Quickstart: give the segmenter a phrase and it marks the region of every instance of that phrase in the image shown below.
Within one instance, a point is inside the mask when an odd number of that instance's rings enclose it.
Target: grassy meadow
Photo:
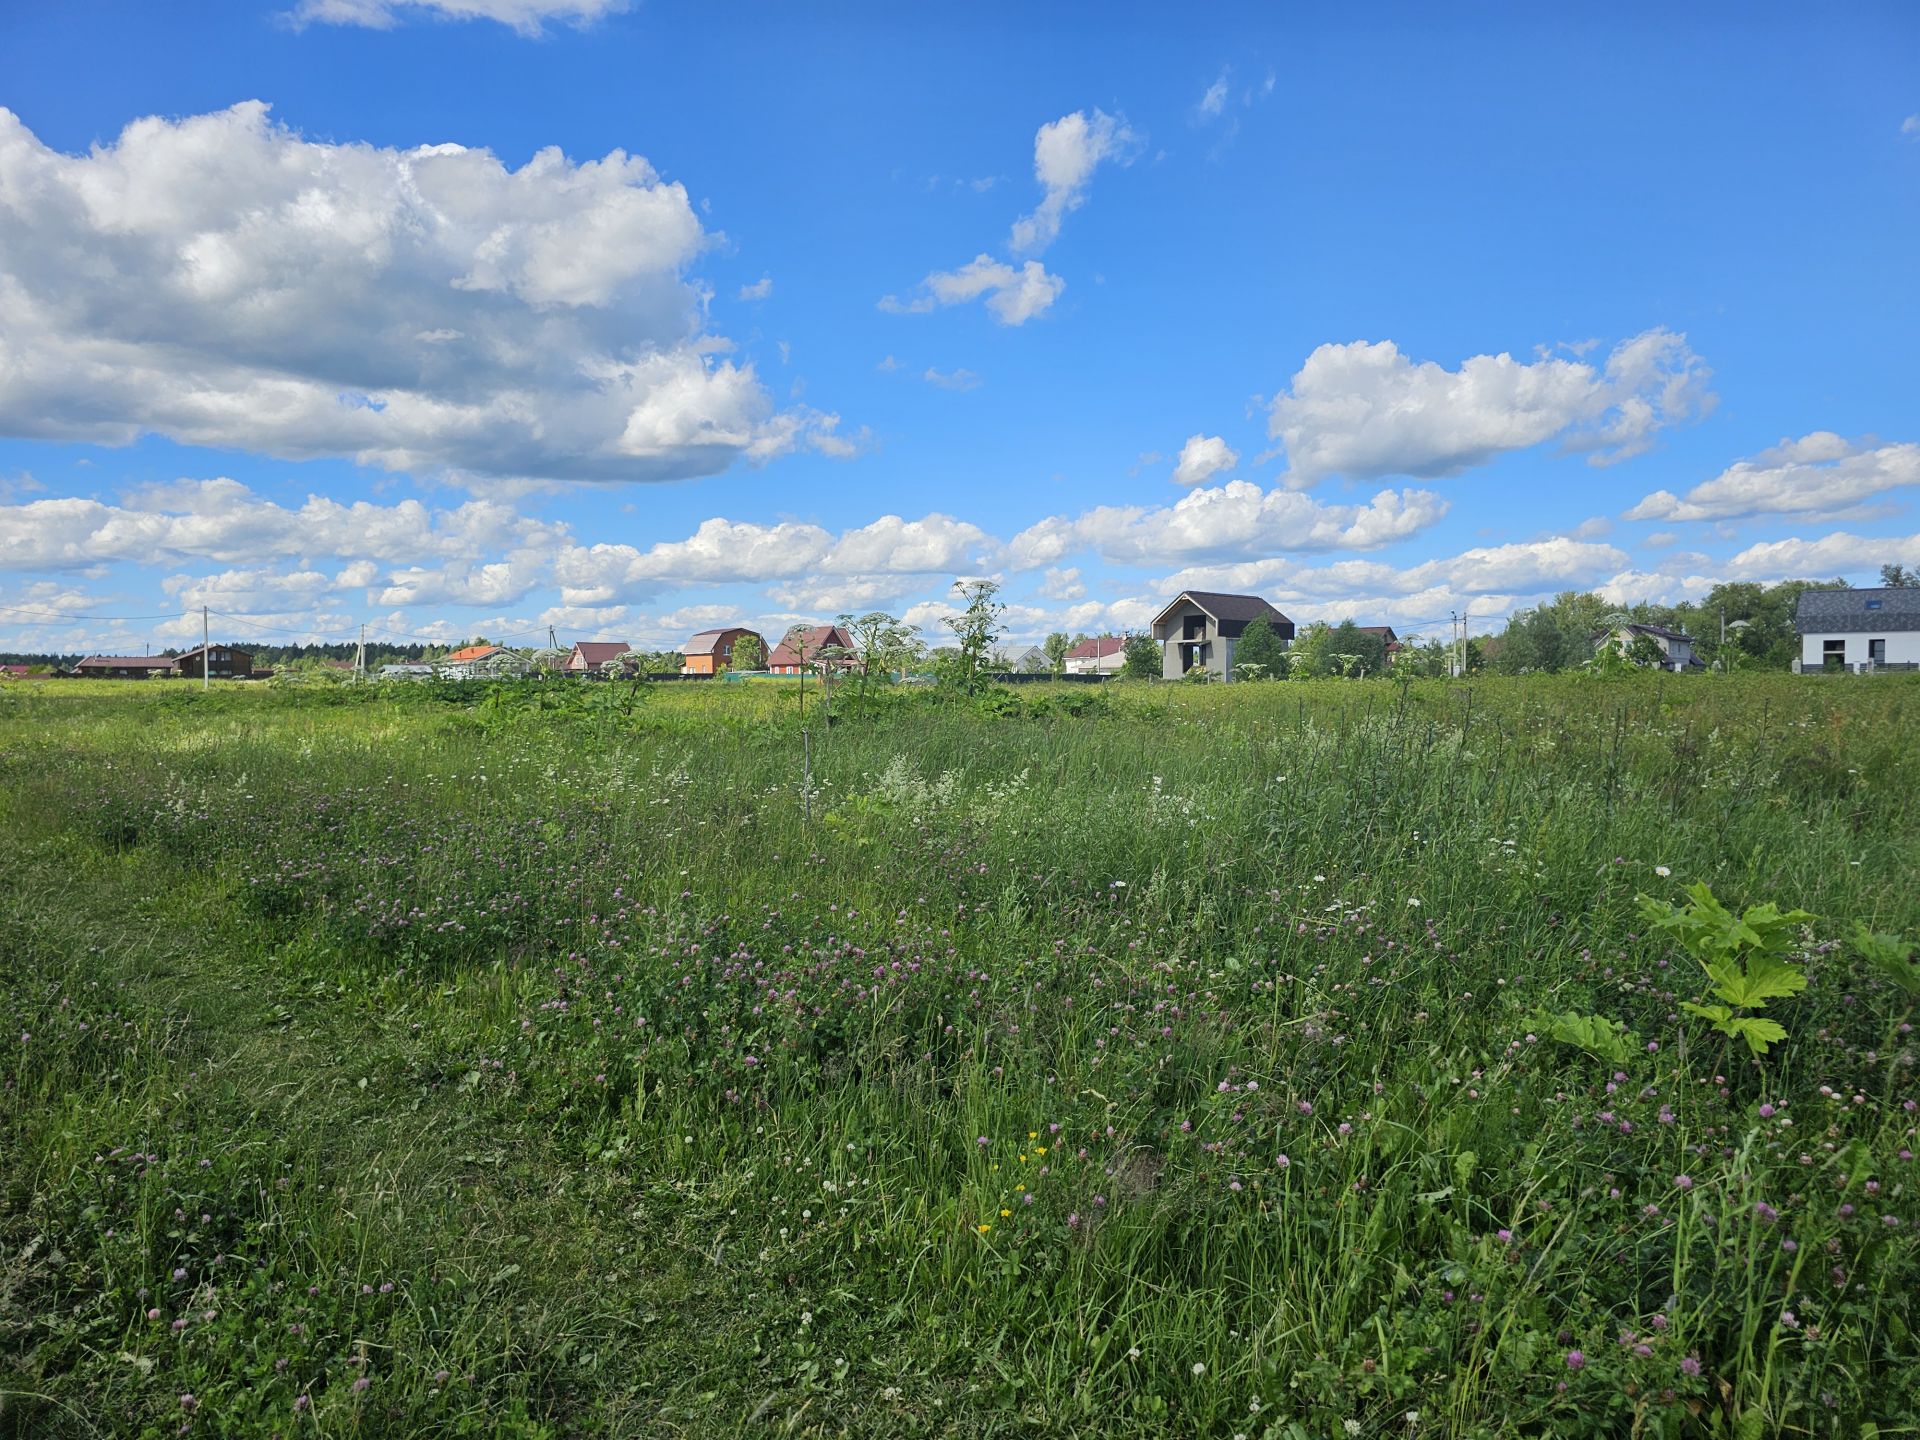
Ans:
[[[22,682],[0,687],[0,1436],[1178,1436],[1879,1436],[1920,1433],[1914,996],[1864,956],[1854,928],[1920,937],[1920,679],[1778,676],[1020,688],[978,703],[901,690],[811,725],[811,783],[791,685],[297,688]],[[1747,1007],[1785,1032],[1762,1056],[1681,1005],[1711,1000],[1703,967],[1635,898],[1677,902],[1699,881],[1727,904],[1811,911],[1783,929],[1796,982]]]

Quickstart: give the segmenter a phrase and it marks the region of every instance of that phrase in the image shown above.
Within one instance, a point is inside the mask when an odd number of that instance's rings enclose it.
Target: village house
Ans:
[[[631,653],[632,647],[624,642],[605,642],[584,641],[575,643],[561,668],[567,673],[596,675],[602,674],[607,664]]]
[[[525,657],[504,647],[490,644],[477,644],[455,650],[434,663],[435,672],[448,678],[462,679],[518,677],[528,673],[532,666]]]
[[[1356,626],[1360,632],[1380,636],[1384,643],[1386,664],[1391,665],[1396,657],[1405,647],[1391,626],[1380,625],[1376,626]]]
[[[203,666],[211,679],[248,678],[253,672],[251,653],[228,646],[211,645],[187,651],[173,658],[173,674],[190,678],[202,678]]]
[[[83,678],[145,679],[170,676],[173,672],[174,659],[170,656],[143,656],[139,657],[89,656],[76,663],[72,673]]]
[[[8,664],[0,666],[0,679],[24,679],[30,676],[33,667],[25,664]]]
[[[1659,647],[1663,658],[1658,668],[1677,672],[1703,665],[1695,656],[1692,637],[1661,626],[1639,623],[1622,623],[1594,632],[1592,639],[1597,649],[1609,645],[1624,657],[1638,638],[1647,638]]]
[[[1118,674],[1125,663],[1125,638],[1120,636],[1102,635],[1084,641],[1068,650],[1064,662],[1064,671],[1073,674]]]
[[[1200,591],[1183,591],[1152,621],[1151,634],[1163,647],[1163,678],[1179,679],[1195,668],[1203,668],[1223,682],[1232,678],[1234,646],[1250,622],[1264,618],[1281,641],[1290,643],[1295,635],[1295,624],[1261,597]]]
[[[997,669],[1012,673],[1040,673],[1048,670],[1050,665],[1045,653],[1039,646],[1029,644],[1024,646],[1014,645],[1006,647],[996,654]]]
[[[765,656],[765,642],[759,634],[746,627],[729,627],[700,632],[691,637],[682,649],[683,661],[681,671],[683,675],[716,675],[732,668],[734,649],[742,639],[751,637]]]
[[[1905,587],[1803,591],[1798,598],[1793,624],[1801,639],[1801,655],[1795,666],[1796,672],[1859,671],[1920,665],[1920,589]]]
[[[825,665],[840,669],[852,668],[856,663],[852,638],[840,625],[793,626],[769,655],[766,668],[774,674],[793,675]],[[828,651],[835,652],[830,656],[816,660]]]

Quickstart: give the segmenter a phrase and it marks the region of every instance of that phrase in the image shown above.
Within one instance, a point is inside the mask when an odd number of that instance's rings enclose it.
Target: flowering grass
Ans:
[[[0,1435],[1622,1435],[1899,1434],[1920,1425],[1913,998],[1843,943],[1853,927],[1920,936],[1913,680],[1772,677],[1106,688],[961,705],[903,691],[826,724],[810,703],[812,774],[803,771],[798,697],[785,685],[570,689],[304,691],[20,683],[0,698]],[[1787,1036],[1757,1057],[1680,1008],[1707,993],[1700,967],[1637,908],[1703,880],[1730,906],[1770,901],[1814,913],[1790,955],[1808,986],[1767,1009]]]

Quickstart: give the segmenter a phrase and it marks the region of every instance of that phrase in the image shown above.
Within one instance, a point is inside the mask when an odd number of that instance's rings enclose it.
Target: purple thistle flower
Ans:
[[[1586,1358],[1583,1352],[1577,1348],[1567,1352],[1565,1359],[1566,1367],[1570,1370],[1578,1371],[1584,1368],[1586,1364]]]

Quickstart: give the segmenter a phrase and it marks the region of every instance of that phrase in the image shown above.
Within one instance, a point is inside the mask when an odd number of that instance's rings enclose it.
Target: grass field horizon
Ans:
[[[797,1436],[1898,1435],[1920,1430],[1914,1002],[1894,941],[1920,937],[1919,678],[1746,675],[1020,687],[982,702],[896,688],[823,717],[785,685],[255,686],[16,682],[0,691],[0,1436]],[[1741,974],[1789,976],[1727,1010],[1779,1027],[1763,1055],[1709,1023],[1713,981],[1645,902],[1684,908],[1696,883],[1729,907],[1810,911]]]

